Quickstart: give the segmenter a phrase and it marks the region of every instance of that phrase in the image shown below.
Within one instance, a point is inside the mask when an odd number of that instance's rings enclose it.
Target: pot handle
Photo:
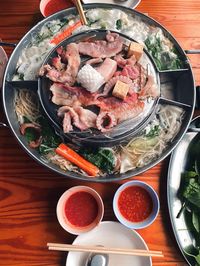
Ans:
[[[5,46],[16,47],[17,44],[13,43],[3,42],[0,41],[0,46]]]
[[[200,124],[200,116],[198,116],[193,119],[192,120],[187,131],[189,132],[200,133],[200,126],[199,128]]]
[[[196,109],[200,109],[200,86],[196,86],[196,102],[195,107]]]
[[[200,50],[185,50],[185,53],[188,54],[200,54]]]

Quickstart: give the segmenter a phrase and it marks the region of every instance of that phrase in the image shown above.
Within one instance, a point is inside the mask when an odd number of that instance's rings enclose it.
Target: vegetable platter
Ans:
[[[188,264],[188,265],[195,266],[200,265],[200,252],[199,245],[200,221],[199,210],[200,206],[199,202],[200,194],[200,182],[199,184],[200,168],[199,166],[200,162],[199,150],[200,138],[199,133],[195,132],[199,129],[200,121],[200,117],[196,117],[191,123],[188,131],[172,154],[170,161],[168,173],[168,183],[167,187],[168,205],[172,225],[175,236],[180,249]]]
[[[10,58],[6,69],[3,84],[3,103],[6,116],[10,127],[18,141],[27,152],[31,156],[37,161],[52,170],[67,177],[84,180],[90,180],[96,182],[107,182],[125,179],[143,172],[160,162],[173,150],[186,132],[193,114],[196,96],[194,80],[191,66],[184,51],[170,33],[156,21],[145,15],[134,10],[121,6],[105,4],[89,4],[84,6],[85,11],[88,22],[87,26],[80,26],[79,17],[75,8],[71,8],[57,13],[43,20],[30,30],[17,45]],[[159,93],[158,102],[149,119],[143,123],[139,129],[132,133],[131,137],[107,147],[104,143],[95,147],[88,145],[81,147],[63,138],[41,110],[38,94],[33,92],[38,80],[38,72],[45,59],[58,43],[72,34],[75,36],[83,32],[97,29],[118,32],[143,45],[154,65],[159,77]],[[80,157],[83,166],[85,159],[87,163],[84,168],[76,164]],[[58,153],[58,147],[62,147],[62,151]],[[148,73],[148,63],[145,69]],[[140,60],[139,64],[145,64]]]

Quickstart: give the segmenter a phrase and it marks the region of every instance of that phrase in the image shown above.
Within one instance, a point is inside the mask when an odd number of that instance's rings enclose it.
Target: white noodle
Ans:
[[[149,163],[154,159],[161,155],[163,151],[167,146],[168,142],[173,140],[177,133],[179,132],[184,113],[183,109],[173,106],[165,105],[167,106],[161,106],[157,114],[159,122],[157,121],[150,122],[155,126],[161,124],[158,136],[155,136],[151,138],[144,134],[133,139],[124,147],[122,147],[121,154],[121,158],[122,160],[120,169],[120,173],[123,173],[135,168],[139,167],[143,167],[145,165]]]
[[[15,111],[17,115],[19,123],[23,123],[24,117],[28,118],[31,122],[36,122],[37,119],[41,116],[40,111],[38,98],[34,93],[27,89],[19,89],[21,90],[16,90],[14,100]]]

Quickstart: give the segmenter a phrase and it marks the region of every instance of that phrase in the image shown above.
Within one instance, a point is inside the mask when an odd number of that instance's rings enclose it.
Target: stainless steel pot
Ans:
[[[139,174],[147,170],[155,165],[165,158],[176,146],[186,132],[193,114],[196,96],[194,80],[192,69],[185,53],[174,38],[164,27],[154,20],[143,14],[131,9],[120,6],[104,4],[90,4],[84,6],[85,9],[100,8],[104,8],[111,9],[116,8],[132,15],[137,16],[150,25],[156,26],[162,29],[164,33],[172,42],[181,56],[184,62],[184,69],[180,69],[176,71],[169,70],[167,71],[159,71],[161,83],[161,91],[162,89],[162,80],[166,75],[170,76],[174,83],[175,88],[174,92],[175,101],[168,100],[161,95],[160,100],[160,104],[170,104],[182,107],[185,111],[185,117],[179,132],[159,158],[154,159],[151,163],[143,167],[134,169],[123,174],[109,175],[102,177],[98,177],[95,179],[69,172],[65,172],[56,166],[43,160],[36,150],[31,149],[24,138],[19,131],[19,126],[14,109],[13,105],[14,91],[13,87],[9,84],[16,69],[16,65],[20,54],[23,48],[25,48],[30,42],[32,34],[36,34],[46,22],[55,19],[60,19],[71,14],[77,14],[76,8],[71,8],[67,10],[59,12],[43,20],[34,27],[23,37],[14,50],[9,60],[5,73],[3,84],[3,105],[9,126],[19,142],[29,155],[33,157],[35,160],[54,171],[65,176],[77,179],[86,180],[90,180],[96,182],[107,182],[125,179]]]

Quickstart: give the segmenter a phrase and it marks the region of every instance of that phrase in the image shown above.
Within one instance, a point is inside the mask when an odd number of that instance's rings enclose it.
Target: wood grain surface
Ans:
[[[48,251],[46,245],[47,242],[71,243],[75,237],[64,231],[58,223],[55,210],[58,199],[65,190],[73,186],[80,185],[87,185],[97,190],[102,197],[105,205],[105,211],[104,220],[116,220],[112,208],[112,200],[114,194],[119,185],[127,181],[103,184],[77,181],[60,176],[43,167],[28,156],[19,144],[9,129],[4,128],[0,128],[0,266],[58,266],[65,265],[66,253]],[[182,266],[187,265],[184,260],[177,246],[172,230],[169,218],[166,193],[167,173],[169,157],[161,163],[139,176],[132,178],[142,180],[152,185],[159,194],[161,205],[160,211],[157,219],[150,227],[138,231],[152,250],[162,250],[165,256],[164,258],[153,258],[153,266]],[[169,30],[179,42],[184,49],[200,49],[200,1],[194,0],[142,0],[137,10],[146,13],[151,17],[157,20]],[[24,34],[42,18],[39,9],[39,0],[0,0],[0,38],[4,41],[17,43]],[[200,85],[200,55],[191,55],[190,57],[194,72],[196,83]],[[0,121],[5,121],[5,117],[3,111],[3,107],[0,105]],[[12,49],[7,47],[6,51],[10,55]]]

